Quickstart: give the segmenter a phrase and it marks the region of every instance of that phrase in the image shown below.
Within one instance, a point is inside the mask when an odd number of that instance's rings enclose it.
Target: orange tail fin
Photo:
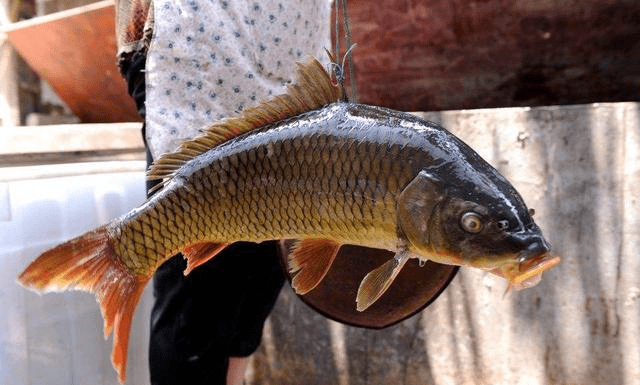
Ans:
[[[151,277],[132,274],[121,262],[113,251],[106,227],[101,227],[49,250],[43,253],[26,268],[18,278],[23,285],[39,292],[62,291],[68,289],[74,289],[95,293],[103,315],[105,339],[115,330],[112,354],[112,363],[119,375],[119,382],[124,382],[126,375],[127,348],[133,314],[144,288]]]

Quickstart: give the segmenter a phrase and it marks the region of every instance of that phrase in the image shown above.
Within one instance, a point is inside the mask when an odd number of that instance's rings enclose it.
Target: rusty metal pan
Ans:
[[[343,246],[326,276],[317,287],[305,295],[298,296],[304,302],[316,311],[333,320],[353,326],[376,329],[384,328],[395,324],[421,311],[438,297],[456,275],[459,267],[429,262],[420,267],[417,260],[413,259],[406,264],[386,293],[375,303],[363,312],[356,311],[356,294],[360,283],[366,274],[394,256],[390,251],[353,246]],[[282,241],[281,261],[285,266],[287,250],[291,245],[292,241]],[[287,273],[289,281],[293,278]]]

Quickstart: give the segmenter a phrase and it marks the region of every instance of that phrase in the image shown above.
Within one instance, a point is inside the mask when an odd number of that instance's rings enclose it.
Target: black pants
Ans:
[[[279,264],[275,242],[265,242],[261,244],[245,243],[234,243],[210,261],[194,270],[185,278],[182,272],[187,264],[179,255],[172,258],[162,265],[156,273],[153,283],[155,301],[151,315],[150,368],[151,384],[225,384],[229,356],[246,357],[256,350],[260,342],[264,321],[271,310],[284,281],[284,277]]]
[[[153,279],[154,305],[152,310],[149,355],[151,384],[225,384],[229,356],[242,357],[254,352],[260,343],[264,321],[274,305],[285,278],[280,265],[275,241],[256,244],[243,242],[232,244],[211,260],[197,268],[186,277],[182,274],[187,262],[180,255],[174,256],[160,266]],[[122,71],[128,83],[129,92],[136,102],[140,115],[145,117],[145,79],[143,70],[147,55],[136,53],[122,65]],[[147,159],[151,162],[151,156],[147,148]],[[148,183],[147,189],[153,186]]]

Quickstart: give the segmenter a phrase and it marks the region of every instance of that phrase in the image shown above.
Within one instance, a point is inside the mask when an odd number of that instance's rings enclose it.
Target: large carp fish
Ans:
[[[299,240],[288,257],[288,270],[295,275],[291,284],[298,294],[308,293],[322,281],[341,245],[350,244],[390,250],[396,253],[390,260],[369,273],[362,281],[354,305],[363,312],[385,292],[409,258],[484,269],[507,279],[510,287],[523,288],[536,284],[543,271],[558,263],[515,187],[467,145],[441,127],[408,114],[384,108],[347,102],[343,90],[317,60],[298,65],[297,81],[288,86],[286,93],[209,127],[198,137],[184,143],[176,152],[162,156],[149,171],[148,178],[162,180],[160,191],[139,207],[108,224],[42,253],[18,278],[23,285],[40,292],[76,289],[95,293],[104,317],[106,337],[114,331],[112,362],[124,382],[128,340],[133,313],[145,286],[161,263],[181,251],[188,262],[185,275],[234,241]]]

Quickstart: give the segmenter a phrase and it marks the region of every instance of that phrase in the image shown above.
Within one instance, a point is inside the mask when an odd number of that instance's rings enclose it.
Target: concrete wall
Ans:
[[[618,103],[555,107],[455,111],[423,114],[429,119],[440,123],[466,141],[507,176],[536,211],[535,217],[557,255],[563,258],[562,264],[545,274],[542,283],[529,290],[504,295],[506,283],[481,271],[463,268],[442,296],[421,313],[397,325],[381,331],[364,330],[333,323],[314,313],[286,288],[266,326],[263,343],[252,363],[248,376],[249,384],[351,384],[472,384],[476,385],[515,384],[640,384],[640,186],[640,104]]]

